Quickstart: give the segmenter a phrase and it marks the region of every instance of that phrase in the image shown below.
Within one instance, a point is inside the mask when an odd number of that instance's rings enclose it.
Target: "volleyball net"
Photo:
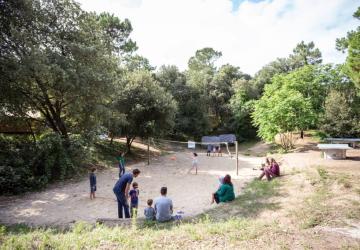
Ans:
[[[205,153],[211,155],[226,155],[232,158],[236,153],[237,146],[235,146],[236,142],[215,141],[211,142],[203,142],[188,140],[190,141],[182,141],[170,140],[155,138],[150,138],[149,140],[150,146],[157,148],[161,148],[170,151],[189,151],[199,153]]]

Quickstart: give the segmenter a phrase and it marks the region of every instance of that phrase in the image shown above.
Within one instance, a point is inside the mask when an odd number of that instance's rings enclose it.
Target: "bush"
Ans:
[[[37,143],[32,142],[28,137],[6,136],[0,136],[0,194],[16,194],[45,187],[49,183],[58,180],[63,180],[72,176],[82,171],[85,161],[90,158],[88,152],[85,142],[78,136],[72,136],[67,140],[63,139],[60,135],[54,134],[46,134],[41,136]]]

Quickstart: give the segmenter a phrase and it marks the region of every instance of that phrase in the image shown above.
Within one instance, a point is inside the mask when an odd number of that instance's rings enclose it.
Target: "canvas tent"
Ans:
[[[219,136],[219,138],[220,142],[224,142],[233,143],[236,141],[236,136],[233,134],[223,134]]]

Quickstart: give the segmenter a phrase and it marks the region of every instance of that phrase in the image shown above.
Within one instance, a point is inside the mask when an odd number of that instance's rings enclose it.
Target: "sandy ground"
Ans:
[[[204,154],[199,154],[199,168],[198,175],[186,173],[191,166],[191,152],[178,151],[169,155],[153,158],[149,167],[144,162],[127,166],[127,171],[137,167],[143,173],[133,181],[138,182],[140,192],[139,217],[143,217],[143,209],[146,205],[146,201],[150,198],[154,199],[159,196],[161,186],[168,186],[168,196],[173,200],[175,212],[183,211],[186,216],[196,215],[216,205],[210,205],[210,196],[218,187],[218,177],[229,173],[233,178],[236,195],[240,194],[244,184],[260,174],[260,172],[252,169],[260,167],[260,163],[264,161],[264,157],[239,156],[239,175],[236,176],[236,160],[227,156],[219,157],[208,157]],[[80,220],[92,222],[99,218],[117,218],[117,204],[112,189],[118,177],[118,168],[112,168],[97,173],[97,197],[94,201],[89,199],[89,181],[87,176],[80,182],[54,185],[44,191],[35,193],[28,193],[20,196],[0,197],[0,223],[10,224],[19,223],[25,223],[31,225],[66,225]],[[274,156],[281,164],[281,172],[284,176],[294,168],[299,169],[317,166],[323,166],[330,170],[353,173],[360,173],[360,150],[347,150],[347,160],[326,160],[321,157],[321,153],[316,148],[316,143],[306,139],[298,141],[296,152]],[[258,143],[248,150],[253,151],[264,156],[269,149],[268,144]]]
[[[198,175],[187,173],[191,165],[191,154],[187,152],[178,152],[153,159],[149,167],[143,163],[127,166],[127,171],[138,167],[141,171],[141,175],[133,181],[138,182],[140,192],[139,217],[143,217],[143,212],[147,199],[158,197],[161,186],[168,186],[168,195],[173,201],[175,211],[183,211],[185,216],[195,215],[215,205],[210,205],[210,195],[218,188],[218,177],[229,173],[233,178],[236,194],[240,193],[244,183],[252,179],[259,174],[259,170],[254,172],[253,167],[258,167],[264,158],[240,156],[239,161],[239,175],[236,176],[236,160],[227,156],[219,157],[208,157],[204,154],[199,154],[199,168]],[[93,222],[100,218],[117,218],[117,204],[112,189],[117,180],[118,172],[117,167],[97,173],[97,197],[94,201],[89,199],[89,184],[88,177],[77,183],[71,183],[53,186],[42,192],[30,193],[20,196],[0,197],[0,223],[8,224],[21,223],[32,225],[65,225],[79,220]]]

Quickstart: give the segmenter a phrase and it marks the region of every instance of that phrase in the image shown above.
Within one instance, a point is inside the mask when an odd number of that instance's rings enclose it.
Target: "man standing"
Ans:
[[[161,195],[161,197],[157,198],[155,202],[155,208],[156,216],[156,220],[160,222],[164,222],[168,221],[172,219],[173,207],[172,200],[166,197],[167,193],[167,187],[162,187],[160,191]]]
[[[130,218],[129,206],[128,201],[129,192],[131,183],[132,183],[134,177],[136,178],[140,173],[140,169],[135,169],[130,173],[126,173],[123,175],[121,177],[116,183],[113,189],[113,191],[115,194],[117,198],[118,206],[118,218],[123,218],[123,210],[124,208],[125,218]]]

